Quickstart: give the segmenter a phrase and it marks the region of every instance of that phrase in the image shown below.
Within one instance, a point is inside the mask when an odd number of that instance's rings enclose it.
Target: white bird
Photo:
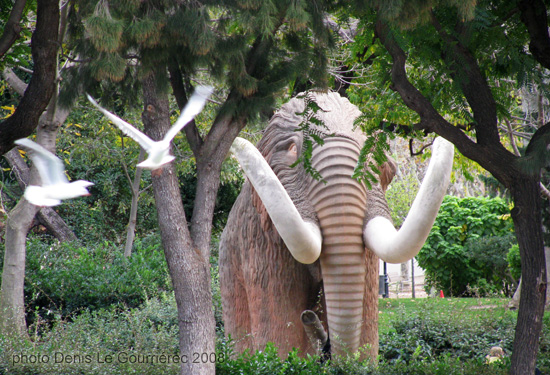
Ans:
[[[75,198],[80,196],[91,195],[86,188],[94,184],[92,182],[81,180],[70,182],[64,173],[64,167],[62,161],[49,151],[40,145],[26,138],[22,138],[13,142],[28,149],[28,153],[40,176],[42,182],[42,186],[29,185],[25,190],[24,197],[32,204],[38,206],[53,206],[61,204],[61,200]]]
[[[171,141],[183,127],[191,121],[203,108],[208,98],[212,92],[212,88],[205,86],[198,86],[193,94],[174,125],[170,128],[161,141],[154,141],[130,124],[103,108],[89,95],[87,95],[91,103],[95,106],[113,122],[122,132],[135,140],[148,154],[148,158],[137,165],[139,167],[154,170],[171,161],[175,158],[169,151]]]

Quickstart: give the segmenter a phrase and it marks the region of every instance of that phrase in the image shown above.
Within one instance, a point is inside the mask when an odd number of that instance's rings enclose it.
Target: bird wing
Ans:
[[[198,86],[189,100],[187,104],[181,113],[178,119],[172,127],[168,131],[164,137],[164,141],[170,141],[180,132],[182,128],[192,120],[197,114],[201,112],[208,98],[211,94],[214,88],[207,86]]]
[[[29,154],[42,180],[42,185],[51,185],[69,182],[64,173],[64,167],[62,161],[52,153],[40,145],[27,138],[23,138],[14,141],[15,144],[23,146],[28,149]]]
[[[130,124],[126,122],[117,116],[103,108],[89,95],[87,95],[90,102],[95,106],[117,126],[122,132],[136,141],[141,147],[147,151],[154,147],[156,142],[152,140],[147,136]]]

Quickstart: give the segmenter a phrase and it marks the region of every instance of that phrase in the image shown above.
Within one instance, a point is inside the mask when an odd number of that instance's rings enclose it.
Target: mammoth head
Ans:
[[[344,347],[353,351],[359,347],[361,331],[366,269],[366,248],[390,263],[401,263],[415,256],[424,244],[438,211],[449,181],[454,149],[450,143],[440,138],[436,139],[432,159],[422,186],[406,220],[398,232],[393,226],[384,194],[386,188],[395,174],[396,166],[390,161],[380,166],[379,183],[369,189],[361,182],[351,177],[358,161],[361,149],[366,138],[354,124],[354,120],[360,115],[360,111],[346,99],[335,93],[311,95],[320,108],[315,115],[327,127],[311,124],[309,129],[324,140],[324,145],[314,145],[310,163],[321,175],[322,181],[315,180],[305,171],[303,162],[293,166],[304,150],[303,133],[296,130],[304,120],[302,114],[306,105],[303,99],[292,99],[275,114],[257,148],[244,139],[237,138],[231,148],[255,190],[254,204],[262,214],[262,225],[266,228],[273,225],[296,260],[303,263],[313,263],[320,257],[331,342],[337,353]]]

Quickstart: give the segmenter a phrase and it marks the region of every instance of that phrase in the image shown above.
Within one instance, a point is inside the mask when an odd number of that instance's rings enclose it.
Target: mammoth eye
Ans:
[[[291,143],[291,144],[288,149],[288,152],[294,156],[297,156],[297,147],[295,143]]]

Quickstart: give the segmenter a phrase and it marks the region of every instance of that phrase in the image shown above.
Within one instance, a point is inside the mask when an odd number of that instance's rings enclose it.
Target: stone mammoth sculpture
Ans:
[[[321,109],[316,115],[328,128],[310,126],[324,138],[324,145],[314,145],[311,163],[325,181],[316,181],[305,171],[302,163],[291,167],[302,154],[303,134],[295,130],[303,120],[298,114],[304,111],[304,99],[292,99],[275,114],[256,148],[245,139],[237,138],[231,149],[248,178],[232,209],[220,243],[220,279],[225,332],[235,340],[236,350],[263,349],[267,342],[275,342],[282,354],[298,347],[303,354],[315,351],[310,330],[304,329],[304,323],[317,320],[316,314],[328,332],[333,355],[354,352],[367,344],[366,355],[375,356],[378,350],[378,271],[379,258],[392,263],[401,263],[415,256],[422,246],[433,224],[449,182],[454,147],[440,137],[434,142],[432,158],[425,179],[406,220],[398,232],[392,224],[384,192],[395,171],[391,164],[383,164],[379,183],[370,189],[351,177],[366,136],[352,125],[361,112],[346,99],[335,93],[321,94],[311,94]],[[323,329],[317,322],[317,338],[323,339]]]

